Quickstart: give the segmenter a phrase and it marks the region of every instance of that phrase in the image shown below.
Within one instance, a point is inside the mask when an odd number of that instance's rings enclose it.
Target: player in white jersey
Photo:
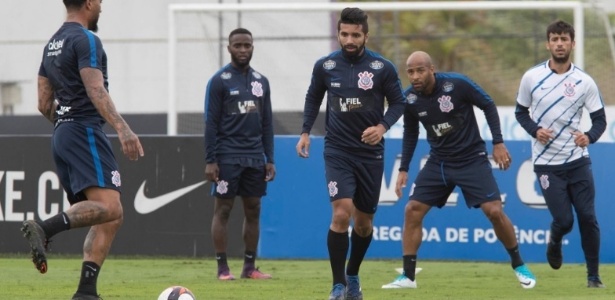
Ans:
[[[532,137],[532,158],[535,172],[539,181],[545,200],[552,217],[550,238],[547,248],[547,259],[552,269],[559,269],[562,264],[562,238],[572,230],[574,221],[573,208],[577,217],[587,268],[587,286],[594,288],[605,287],[599,276],[600,231],[595,212],[595,190],[588,145],[597,141],[606,129],[606,120],[603,102],[597,86],[593,79],[571,62],[570,56],[575,44],[573,26],[559,19],[547,27],[547,41],[546,46],[551,55],[550,59],[531,68],[522,77],[517,98],[516,118],[520,124]],[[579,127],[584,108],[589,112],[592,125],[590,129],[584,132]]]

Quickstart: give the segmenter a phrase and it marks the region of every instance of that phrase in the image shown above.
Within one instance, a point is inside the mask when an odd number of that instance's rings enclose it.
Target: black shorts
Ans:
[[[69,202],[72,204],[87,199],[83,191],[90,187],[108,188],[120,191],[121,179],[117,164],[109,140],[100,126],[89,127],[75,122],[60,123],[55,129],[52,140],[52,147],[53,155],[60,181],[67,194]]]
[[[356,208],[364,213],[373,214],[376,212],[379,201],[381,187],[384,168],[384,163],[382,159],[368,159],[335,154],[324,154],[326,181],[331,202],[343,198],[351,198]]]
[[[501,199],[500,192],[493,173],[491,163],[486,155],[482,155],[472,159],[460,162],[439,161],[430,157],[423,168],[419,172],[410,192],[410,199],[419,201],[428,205],[433,206],[441,207],[445,205],[448,198],[456,186],[460,187],[467,206],[477,208],[483,203]]]
[[[219,170],[219,180],[212,187],[213,191],[213,195],[219,198],[233,198],[238,195],[248,197],[261,197],[266,195],[267,182],[265,181],[266,173],[265,164],[264,160],[248,158],[233,158],[229,159],[224,159],[218,162]]]

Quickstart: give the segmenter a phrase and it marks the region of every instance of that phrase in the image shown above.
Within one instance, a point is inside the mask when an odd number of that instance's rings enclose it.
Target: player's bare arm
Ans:
[[[370,145],[375,145],[379,143],[386,132],[386,128],[381,124],[377,124],[379,125],[369,127],[362,132],[361,141],[363,142]]]
[[[406,171],[400,171],[397,178],[396,186],[395,190],[396,194],[399,198],[402,196],[402,192],[403,188],[405,188],[407,184],[408,174]]]
[[[52,86],[47,77],[38,76],[38,109],[41,113],[46,118],[53,123],[54,121],[54,112],[55,114],[57,104],[54,100],[54,91]]]
[[[88,96],[100,114],[117,132],[122,146],[123,153],[131,160],[135,160],[144,155],[143,149],[137,136],[132,131],[125,121],[117,111],[111,98],[103,84],[103,76],[100,70],[93,68],[81,68],[80,74],[87,91]]]
[[[500,170],[507,170],[510,166],[512,162],[512,158],[506,147],[503,143],[500,143],[493,145],[493,157]]]
[[[296,146],[296,151],[300,158],[308,158],[309,156],[310,141],[309,134],[307,133],[302,133],[299,140],[298,144]]]

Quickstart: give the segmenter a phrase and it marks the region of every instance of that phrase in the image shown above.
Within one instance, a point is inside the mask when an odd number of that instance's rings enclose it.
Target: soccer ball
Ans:
[[[159,295],[158,300],[195,300],[196,298],[192,292],[187,288],[182,286],[171,286],[166,289]]]

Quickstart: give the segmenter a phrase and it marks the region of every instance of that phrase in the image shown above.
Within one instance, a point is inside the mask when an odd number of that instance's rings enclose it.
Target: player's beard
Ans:
[[[95,19],[91,21],[88,25],[88,30],[92,31],[93,32],[97,32],[98,30],[98,24],[97,26],[98,20],[100,18],[96,17]]]
[[[250,54],[248,54],[246,59],[242,60],[238,59],[236,56],[232,55],[231,58],[232,61],[235,66],[240,69],[244,69],[249,66],[252,56],[251,52]]]
[[[352,52],[348,52],[343,45],[341,49],[344,56],[349,59],[354,59],[362,54],[365,48],[365,42],[357,47],[356,51]]]
[[[568,53],[563,56],[553,56],[553,60],[554,62],[559,64],[563,64],[568,62],[570,57],[570,53]]]

